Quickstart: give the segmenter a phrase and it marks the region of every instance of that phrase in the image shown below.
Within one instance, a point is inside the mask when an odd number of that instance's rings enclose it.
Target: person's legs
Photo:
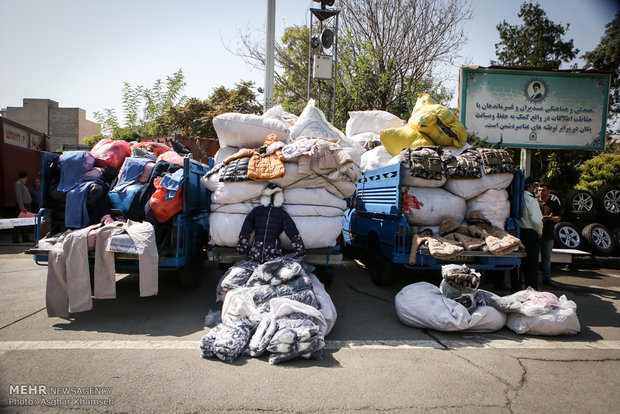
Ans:
[[[538,256],[539,252],[538,245],[538,235],[535,230],[527,229],[521,229],[521,240],[525,248],[526,257],[522,259],[522,264],[525,283],[526,287],[531,286],[533,289],[538,290]]]
[[[551,257],[554,241],[552,240],[541,240],[541,261],[542,269],[543,281],[551,281]]]

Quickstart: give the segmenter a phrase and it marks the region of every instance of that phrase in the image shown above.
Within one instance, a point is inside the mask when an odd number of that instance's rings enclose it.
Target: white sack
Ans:
[[[505,227],[505,223],[510,214],[510,203],[508,199],[508,192],[503,189],[490,189],[478,196],[466,201],[466,210],[465,217],[468,217],[472,211],[480,211],[493,225],[503,229]]]
[[[511,184],[514,174],[510,173],[500,173],[487,175],[483,172],[481,178],[451,178],[449,177],[443,187],[453,194],[468,200],[481,194],[490,189],[505,189]]]
[[[226,113],[216,116],[213,120],[213,125],[216,131],[218,138],[221,147],[231,146],[241,148],[255,148],[259,147],[264,143],[267,136],[271,134],[275,134],[279,140],[285,143],[289,141],[290,127],[279,120],[252,114]]]
[[[338,217],[342,218],[344,213],[344,209],[339,207],[309,204],[291,205],[283,204],[284,210],[291,216],[325,217]],[[229,204],[211,204],[211,211],[221,213],[243,214],[247,215],[251,210],[260,205],[258,201],[254,202],[250,202]]]
[[[319,310],[323,316],[326,322],[326,331],[322,334],[327,335],[331,331],[337,319],[337,312],[335,306],[323,284],[313,273],[308,274],[308,275],[312,283],[313,290],[320,306]]]
[[[401,186],[401,203],[403,208],[403,212],[409,216],[409,223],[414,225],[425,226],[435,226],[440,224],[443,220],[450,219],[460,222],[465,218],[466,203],[463,198],[456,196],[441,188],[425,188]]]
[[[330,247],[335,246],[337,237],[339,236],[342,229],[342,216],[332,217],[301,217],[291,216],[303,240],[306,249],[312,249]],[[240,231],[247,214],[236,214],[217,212],[212,212],[209,217],[211,242],[217,246],[236,247]],[[282,232],[280,239],[282,246],[286,249],[293,249],[290,241],[286,235]]]
[[[393,157],[385,148],[382,144],[366,152],[361,155],[361,162],[360,164],[362,172],[365,172],[393,164],[398,163],[398,159],[394,162]]]
[[[418,328],[429,328],[441,331],[493,332],[502,329],[506,322],[505,314],[489,306],[478,306],[471,315],[464,306],[454,300],[444,297],[438,287],[426,282],[419,282],[404,287],[395,297],[395,305],[398,318],[406,325]]]
[[[346,201],[333,195],[323,188],[288,188],[283,190],[284,204],[285,207],[296,205],[330,206],[336,207],[344,211],[346,209],[347,205]]]
[[[394,115],[388,112],[380,110],[369,110],[367,111],[350,111],[345,130],[346,135],[350,137],[363,132],[372,132],[378,134],[385,129],[401,127],[405,125],[405,121]]]
[[[238,152],[240,148],[231,146],[229,147],[222,147],[218,150],[214,156],[214,165],[220,164],[222,162],[227,158],[232,155]]]
[[[332,247],[336,245],[336,241],[342,230],[342,223],[343,217],[342,215],[334,217],[322,217],[290,216],[295,223],[306,249],[314,249]],[[292,244],[284,232],[280,236],[280,240],[283,248],[288,249],[292,249]]]
[[[328,122],[324,114],[320,109],[316,107],[313,99],[310,99],[297,121],[290,129],[290,138],[292,139],[299,136],[303,136],[313,138],[334,138],[339,139],[344,137],[344,134]]]
[[[202,177],[201,182],[205,187],[212,191],[211,199],[212,203],[221,204],[226,204],[239,203],[259,199],[263,190],[267,187],[268,183],[263,181],[252,181],[254,180],[235,182],[220,182],[219,177],[220,171],[208,177]]]
[[[293,162],[285,162],[285,176],[268,181],[284,188],[324,188],[332,194],[340,198],[345,199],[351,196],[355,190],[355,183],[348,181],[331,180],[331,174],[337,172],[333,170],[325,176],[319,176],[316,172],[304,173],[299,173],[297,163]]]
[[[410,174],[410,168],[406,167],[401,167],[401,184],[406,186],[426,188],[434,188],[441,187],[445,184],[447,180],[444,174],[440,180],[430,179],[426,179],[419,177],[412,177]]]
[[[267,111],[263,113],[263,117],[276,119],[280,121],[287,127],[289,127],[294,124],[297,119],[298,118],[294,115],[284,111],[282,105],[275,105],[267,110]]]
[[[372,141],[380,141],[380,135],[374,132],[364,132],[349,136],[352,140],[361,145]]]
[[[559,299],[560,304],[559,308],[553,309],[543,315],[527,316],[521,314],[515,313],[508,314],[506,326],[517,334],[527,334],[551,336],[564,335],[574,335],[580,332],[580,323],[578,319],[576,310],[577,306],[575,302],[567,299],[563,294]]]

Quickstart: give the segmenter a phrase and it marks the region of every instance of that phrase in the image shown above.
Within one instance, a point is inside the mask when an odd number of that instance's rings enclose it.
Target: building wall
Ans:
[[[2,115],[9,119],[39,131],[46,133],[50,139],[50,150],[55,151],[60,150],[64,144],[69,144],[74,145],[82,143],[83,139],[101,132],[101,128],[99,124],[86,120],[86,111],[79,108],[60,108],[58,102],[47,99],[25,98],[23,101],[23,107],[8,107],[2,111]]]

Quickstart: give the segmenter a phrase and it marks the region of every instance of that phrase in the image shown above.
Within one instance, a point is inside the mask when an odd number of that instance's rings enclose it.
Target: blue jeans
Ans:
[[[543,279],[547,281],[551,280],[551,259],[552,251],[554,243],[554,240],[541,239],[540,241],[541,263]]]

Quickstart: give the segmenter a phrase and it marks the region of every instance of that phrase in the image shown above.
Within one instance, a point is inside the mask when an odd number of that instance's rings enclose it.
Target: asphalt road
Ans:
[[[560,287],[549,290],[577,302],[581,331],[578,335],[557,337],[520,336],[505,328],[495,333],[450,333],[406,327],[397,319],[393,299],[403,286],[423,279],[439,285],[439,274],[402,274],[393,286],[381,288],[374,286],[362,265],[346,259],[327,289],[338,310],[337,324],[328,336],[322,361],[295,360],[270,366],[266,357],[254,358],[239,357],[233,364],[200,357],[199,340],[209,330],[203,324],[206,313],[221,307],[215,301],[215,286],[222,271],[206,263],[204,283],[196,289],[181,288],[172,275],[160,277],[160,293],[155,297],[139,298],[137,275],[118,275],[116,300],[95,300],[93,310],[65,319],[47,317],[45,306],[46,267],[37,266],[30,256],[22,254],[23,246],[0,245],[0,275],[3,287],[0,293],[0,412],[61,412],[87,410],[98,412],[213,412],[328,413],[385,411],[391,413],[434,412],[486,412],[605,413],[618,411],[620,380],[620,320],[619,316],[620,272],[615,263],[581,262],[579,270],[553,270]]]

